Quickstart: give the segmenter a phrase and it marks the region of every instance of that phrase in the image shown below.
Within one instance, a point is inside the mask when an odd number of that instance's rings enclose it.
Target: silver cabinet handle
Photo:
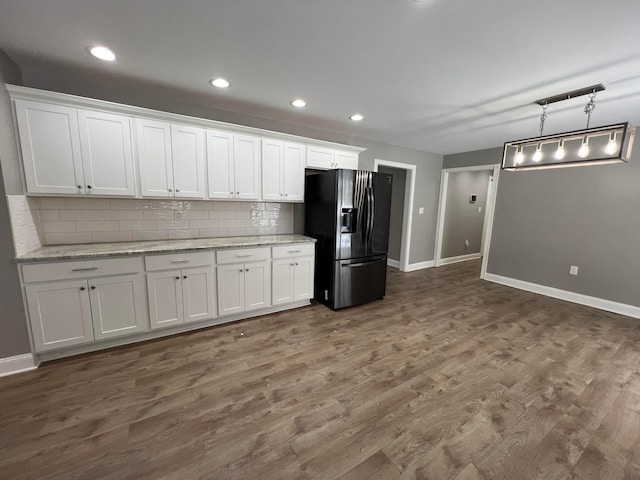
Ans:
[[[78,268],[72,269],[72,272],[78,272],[89,271],[93,271],[98,270],[98,267],[88,267],[86,268]]]
[[[301,252],[301,250],[288,250],[288,253],[297,253]]]
[[[234,255],[238,258],[245,258],[250,257],[253,255],[251,254],[243,254],[241,255],[239,254]]]
[[[174,260],[169,262],[172,264],[177,264],[186,263],[190,262],[190,260]]]

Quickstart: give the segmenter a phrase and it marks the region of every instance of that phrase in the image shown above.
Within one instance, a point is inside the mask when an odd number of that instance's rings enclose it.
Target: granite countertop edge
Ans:
[[[16,263],[30,263],[63,260],[76,260],[140,255],[149,254],[156,254],[249,247],[270,246],[295,243],[314,243],[317,239],[297,234],[283,234],[281,235],[247,236],[239,237],[222,237],[199,239],[121,242],[88,244],[60,245],[45,246],[15,258]]]

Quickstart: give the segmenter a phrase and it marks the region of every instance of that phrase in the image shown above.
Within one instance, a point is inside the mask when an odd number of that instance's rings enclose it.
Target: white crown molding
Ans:
[[[6,87],[10,94],[11,99],[17,99],[46,102],[62,103],[74,107],[96,109],[110,112],[147,118],[161,121],[198,126],[204,128],[219,129],[238,133],[261,136],[293,142],[309,144],[359,153],[367,149],[365,148],[293,135],[240,125],[167,112],[79,96],[7,84]]]
[[[640,307],[621,303],[564,290],[502,276],[489,273],[485,274],[485,280],[511,287],[555,298],[599,309],[631,317],[640,319]]]
[[[34,356],[30,353],[26,354],[3,358],[0,358],[0,377],[3,377],[36,369],[38,365],[35,361]]]

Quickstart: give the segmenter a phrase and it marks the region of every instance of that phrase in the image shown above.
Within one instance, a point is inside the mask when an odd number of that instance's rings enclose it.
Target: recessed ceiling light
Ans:
[[[226,79],[222,78],[216,78],[211,80],[210,81],[211,85],[212,85],[219,88],[228,88],[230,84]]]
[[[292,101],[291,100],[291,105],[298,108],[302,108],[306,106],[306,102],[302,99],[296,99]]]
[[[352,121],[356,121],[357,122],[363,120],[363,115],[357,113],[355,114],[354,114],[349,117]]]
[[[95,46],[89,49],[90,54],[99,59],[106,61],[115,61],[117,57],[113,51],[106,47],[102,46]]]

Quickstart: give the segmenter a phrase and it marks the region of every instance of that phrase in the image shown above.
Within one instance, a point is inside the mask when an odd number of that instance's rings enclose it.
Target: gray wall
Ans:
[[[403,224],[406,171],[402,169],[380,166],[378,171],[393,175],[393,183],[391,203],[390,231],[389,238],[388,258],[393,260],[400,261],[402,242],[402,234]]]
[[[623,164],[521,172],[502,171],[499,180],[492,237],[487,272],[640,307],[640,187],[640,135],[637,135],[629,164]],[[446,168],[475,164],[498,163],[501,159],[501,148],[446,156],[443,163]],[[570,265],[579,265],[579,276],[569,276]]]
[[[443,231],[442,258],[449,258],[464,255],[480,253],[489,179],[492,174],[492,171],[472,171],[470,172],[454,172],[449,174]],[[470,195],[476,195],[477,199],[473,204],[469,202]],[[465,247],[465,240],[469,240],[469,247]]]
[[[380,159],[416,165],[416,184],[409,263],[418,263],[433,259],[440,173],[442,166],[442,155],[408,149],[360,138],[347,136],[341,133],[319,130],[292,123],[283,123],[264,118],[227,111],[204,105],[198,105],[166,96],[152,96],[145,93],[147,87],[141,86],[135,91],[114,88],[85,81],[76,76],[65,75],[54,71],[23,70],[24,85],[37,88],[84,96],[143,107],[210,119],[335,142],[363,147],[368,149],[360,154],[359,168],[373,171],[374,159]],[[300,212],[296,209],[294,223],[295,230],[299,232]],[[426,209],[423,215],[417,214],[420,207]]]
[[[18,168],[18,156],[11,109],[8,93],[4,85],[6,83],[20,84],[20,69],[0,50],[0,162],[2,166],[0,186],[0,358],[29,353],[30,347],[20,286],[18,277],[17,266],[13,261],[15,255],[14,251],[8,212],[6,193],[20,193],[22,188]],[[18,192],[12,191],[9,186],[17,188]]]

